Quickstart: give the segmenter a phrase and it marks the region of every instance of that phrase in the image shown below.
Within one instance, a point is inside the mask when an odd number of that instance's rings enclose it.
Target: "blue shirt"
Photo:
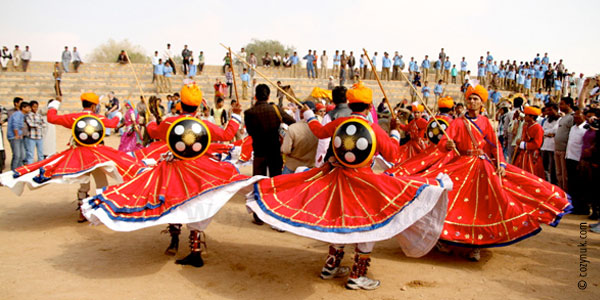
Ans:
[[[365,66],[366,60],[364,58],[360,58],[359,60],[360,66],[360,68],[363,68]]]
[[[444,68],[447,70],[451,68],[451,62],[448,60],[447,59],[444,63]]]
[[[248,73],[244,73],[240,75],[241,81],[244,82],[249,82],[250,80],[250,75]]]
[[[548,65],[547,64],[543,64],[542,67],[542,71],[545,72],[548,70]]]
[[[426,59],[422,61],[421,67],[424,68],[429,69],[430,67],[430,61]]]
[[[506,74],[508,74],[507,77],[509,79],[514,80],[515,78],[516,73],[513,69],[513,71],[510,71]]]
[[[525,78],[522,74],[518,74],[517,77],[517,84],[523,85],[524,83]]]
[[[443,89],[442,85],[438,84],[436,84],[433,91],[434,91],[434,94],[439,95],[441,95],[443,91]]]
[[[24,114],[19,110],[18,110],[12,114],[8,121],[7,130],[7,140],[11,140],[15,139],[14,129],[18,131],[18,135],[22,138],[24,125]]]
[[[544,78],[544,73],[545,72],[541,71],[541,69],[537,69],[535,72],[535,78],[542,79]]]
[[[498,103],[501,97],[501,93],[497,91],[493,91],[495,92],[491,92],[490,95],[493,102],[494,103]]]
[[[536,56],[533,61],[536,65],[537,64],[540,62],[540,57],[538,56]]]
[[[487,64],[486,67],[486,72],[491,72],[489,73],[493,72],[493,65],[491,64]]]
[[[416,62],[412,61],[410,61],[409,64],[409,71],[415,71],[414,67],[415,67]]]
[[[562,88],[562,84],[561,80],[557,79],[554,82],[555,91],[556,90],[561,90]]]
[[[164,73],[164,64],[158,64],[154,66],[154,74],[159,75],[163,75]]]
[[[500,78],[505,78],[506,76],[506,71],[503,69],[502,69],[498,71],[499,77]]]
[[[168,78],[172,77],[172,70],[173,70],[171,66],[167,65],[164,68],[164,76]]]
[[[478,77],[482,77],[485,76],[485,67],[480,66],[478,69],[477,77],[478,75]]]
[[[376,68],[377,64],[376,63],[377,57],[375,54],[372,58],[372,62],[373,66],[375,66]]]
[[[291,58],[292,65],[295,65],[299,63],[299,57],[297,55],[293,55]]]
[[[488,60],[486,61],[493,61],[493,56],[490,54],[489,54],[486,59]]]
[[[498,66],[496,65],[492,65],[492,72],[493,74],[497,74],[499,70]]]
[[[382,59],[382,67],[387,68],[391,67],[391,60],[387,57],[384,56]]]
[[[467,71],[467,62],[465,61],[461,61],[460,65],[461,69],[461,71]]]
[[[197,66],[193,64],[190,64],[189,67],[189,76],[196,76],[197,70]]]
[[[440,60],[437,60],[435,65],[435,69],[440,70],[443,64],[444,63]]]
[[[477,65],[479,66],[477,67],[484,67],[485,66],[485,62],[483,60],[479,60]]]
[[[307,68],[313,68],[313,62],[315,59],[315,57],[311,54],[309,54],[305,56],[304,55],[303,59],[307,60],[306,65]]]
[[[393,59],[393,62],[394,66],[401,66],[403,64],[402,60],[399,56],[395,56]]]
[[[340,55],[334,55],[333,60],[333,65],[340,65],[340,59],[341,59]]]
[[[543,101],[544,97],[545,96],[541,93],[536,93],[535,97],[536,99],[540,99],[540,101]]]
[[[528,89],[531,88],[531,84],[532,82],[531,78],[526,78],[524,81],[524,88]]]
[[[428,86],[424,86],[422,89],[423,97],[429,97],[430,95],[430,88]]]
[[[548,64],[549,62],[549,56],[548,58],[547,56],[543,58],[542,61],[543,63]]]

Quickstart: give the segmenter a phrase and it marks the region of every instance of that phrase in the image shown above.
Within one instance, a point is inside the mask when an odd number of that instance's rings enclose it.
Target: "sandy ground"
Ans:
[[[540,234],[512,246],[483,250],[481,262],[474,263],[457,256],[448,256],[434,251],[419,259],[406,258],[393,240],[376,244],[369,275],[383,282],[377,291],[347,291],[342,279],[323,281],[317,277],[327,252],[327,245],[317,241],[271,230],[269,226],[257,226],[252,224],[245,208],[243,195],[237,194],[215,218],[207,232],[208,251],[204,254],[205,266],[201,268],[185,267],[174,264],[174,260],[187,255],[187,230],[183,230],[180,251],[176,257],[165,256],[163,252],[169,241],[168,235],[159,233],[165,228],[155,227],[128,233],[113,232],[103,226],[76,223],[76,185],[52,185],[33,191],[26,191],[20,198],[4,187],[0,187],[0,299],[281,299],[550,299],[600,299],[600,234],[589,233],[584,241],[580,236],[580,223],[588,221],[583,216],[567,216],[557,228],[545,227]],[[580,278],[580,250],[578,243],[587,241],[587,278]],[[68,140],[68,131],[60,128],[58,139],[60,146]],[[118,146],[118,136],[107,137],[107,145]],[[577,284],[582,279],[587,282],[587,288],[581,291]],[[351,254],[349,250],[343,263],[349,266]]]

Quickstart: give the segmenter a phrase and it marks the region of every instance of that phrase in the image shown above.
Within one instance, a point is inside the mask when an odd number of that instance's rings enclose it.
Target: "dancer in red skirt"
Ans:
[[[175,263],[200,267],[204,264],[201,255],[201,244],[203,244],[203,232],[209,224],[212,218],[229,199],[242,188],[250,185],[262,177],[250,178],[240,173],[232,164],[216,160],[205,154],[209,149],[211,141],[227,141],[232,139],[239,128],[241,107],[239,103],[232,108],[233,114],[225,130],[209,122],[204,122],[189,116],[195,112],[202,99],[202,93],[194,83],[183,87],[180,93],[184,115],[167,118],[158,125],[154,121],[147,125],[148,132],[152,138],[165,141],[170,151],[164,154],[156,166],[140,174],[126,183],[109,187],[100,194],[85,200],[82,209],[85,216],[94,224],[104,223],[109,228],[116,231],[130,231],[162,224],[170,224],[169,230],[173,238],[167,252],[176,253],[181,224],[187,224],[190,229],[190,254]]]
[[[372,172],[370,165],[374,152],[378,152],[388,161],[397,163],[399,150],[397,130],[393,130],[391,139],[376,123],[369,123],[366,116],[372,105],[372,91],[360,82],[347,91],[348,106],[353,112],[351,116],[339,118],[324,126],[319,123],[310,109],[304,108],[304,116],[312,132],[319,138],[332,138],[332,156],[325,159],[328,163],[321,167],[298,173],[278,176],[255,183],[254,195],[248,199],[247,206],[264,221],[277,228],[296,234],[331,243],[328,257],[319,277],[326,279],[350,275],[345,286],[350,289],[376,289],[381,282],[366,277],[374,242],[396,237],[406,255],[414,257],[425,255],[435,244],[446,209],[446,188],[451,188],[452,183],[447,176],[441,175],[438,180],[415,177],[393,177]],[[353,268],[339,266],[344,254],[344,244],[356,244]]]
[[[521,136],[521,141],[517,144],[518,148],[514,150],[517,151],[513,164],[518,167],[541,178],[545,178],[545,173],[540,149],[543,143],[544,133],[542,126],[536,121],[537,117],[541,114],[541,109],[534,106],[528,106],[524,108],[524,114],[525,114],[523,130]]]
[[[68,149],[51,156],[44,160],[15,169],[13,173],[7,172],[1,175],[1,183],[9,187],[18,195],[22,194],[25,184],[32,188],[37,188],[48,183],[80,183],[80,187],[78,192],[79,208],[83,199],[87,198],[90,187],[90,174],[94,177],[95,185],[99,189],[108,185],[106,174],[119,182],[129,180],[144,167],[144,164],[123,152],[118,151],[110,147],[102,145],[105,127],[116,128],[119,122],[118,118],[107,119],[103,116],[93,113],[99,102],[99,97],[93,93],[82,93],[81,98],[83,108],[82,112],[63,115],[58,115],[57,111],[61,100],[52,102],[49,106],[47,117],[49,123],[60,125],[72,130],[73,138]],[[78,222],[86,221],[81,212]]]
[[[465,116],[454,120],[447,131],[450,139],[443,137],[438,146],[451,154],[457,148],[461,155],[441,165],[424,171],[418,175],[431,178],[440,173],[448,174],[454,182],[454,188],[449,194],[448,210],[442,234],[440,238],[446,244],[439,244],[441,251],[449,251],[447,244],[472,247],[469,258],[476,261],[480,259],[479,248],[503,246],[517,242],[539,232],[542,223],[556,226],[563,214],[570,210],[570,204],[565,192],[558,187],[549,183],[538,177],[512,165],[506,165],[501,147],[497,147],[498,141],[490,121],[480,114],[482,106],[489,96],[486,89],[481,86],[469,88],[465,95],[468,110]]]
[[[424,109],[424,105],[412,105],[412,112],[414,119],[405,125],[399,125],[400,129],[408,133],[410,140],[405,144],[400,147],[400,157],[399,161],[403,161],[409,159],[414,156],[420,153],[428,147],[428,142],[425,137],[425,133],[427,126],[428,122],[422,117]]]

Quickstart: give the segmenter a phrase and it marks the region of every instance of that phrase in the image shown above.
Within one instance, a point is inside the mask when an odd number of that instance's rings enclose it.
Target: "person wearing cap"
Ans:
[[[320,274],[322,280],[348,276],[345,288],[373,290],[379,287],[380,282],[367,277],[367,270],[370,263],[370,254],[376,241],[384,240],[400,235],[401,245],[407,256],[420,257],[429,251],[437,237],[436,228],[441,223],[432,215],[444,210],[445,190],[441,185],[448,187],[452,185],[448,177],[440,176],[440,181],[431,180],[427,184],[416,178],[393,177],[383,174],[373,174],[369,164],[372,160],[372,154],[355,166],[350,166],[338,159],[337,154],[329,159],[325,165],[299,173],[278,176],[271,179],[264,179],[255,184],[254,194],[248,198],[247,206],[265,222],[291,233],[312,238],[330,243],[328,256]],[[348,106],[353,111],[351,116],[338,118],[326,125],[319,123],[307,105],[302,108],[303,116],[314,135],[319,138],[329,138],[345,124],[353,124],[335,135],[333,148],[337,143],[338,153],[342,143],[348,151],[343,156],[346,162],[355,161],[354,151],[367,151],[366,135],[357,128],[371,129],[375,142],[368,151],[377,151],[388,161],[398,162],[398,131],[393,129],[391,137],[375,123],[371,123],[366,119],[372,107],[372,91],[360,82],[347,91]],[[351,269],[340,264],[343,257],[345,244],[356,244],[354,262]],[[419,241],[405,235],[408,231],[419,234]]]
[[[543,161],[540,149],[543,143],[544,137],[544,132],[542,127],[536,120],[541,114],[541,109],[535,106],[526,106],[524,109],[524,125],[522,129],[521,139],[517,143],[518,147],[514,150],[517,151],[513,164],[518,167],[541,178],[545,178],[545,174]]]
[[[570,205],[567,194],[562,190],[538,177],[512,165],[507,165],[493,127],[487,117],[481,115],[482,106],[488,99],[488,92],[482,85],[469,87],[465,95],[467,111],[464,117],[457,118],[451,123],[444,136],[438,144],[439,148],[449,155],[456,155],[457,150],[460,155],[417,174],[430,179],[440,173],[447,173],[454,182],[454,189],[449,192],[449,205],[444,226],[438,247],[441,252],[449,252],[453,250],[450,245],[471,248],[467,255],[468,259],[476,262],[481,258],[480,248],[504,246],[512,244],[538,233],[542,223],[556,226],[563,214],[569,211]]]
[[[125,153],[101,144],[101,137],[95,145],[82,145],[77,142],[72,142],[69,148],[46,159],[16,169],[7,177],[3,173],[0,179],[1,183],[12,188],[15,193],[20,194],[23,190],[25,183],[33,189],[49,183],[81,183],[77,194],[78,202],[80,208],[83,199],[87,198],[90,187],[90,175],[94,177],[95,184],[98,189],[108,186],[107,175],[118,181],[128,181],[140,170],[144,167],[143,163]],[[118,118],[107,119],[103,116],[94,113],[95,108],[99,105],[99,97],[94,93],[84,93],[80,96],[84,111],[80,112],[62,115],[58,115],[57,111],[60,106],[61,98],[58,98],[48,104],[47,119],[48,123],[62,126],[69,129],[73,128],[76,121],[82,117],[91,116],[103,123],[104,127],[116,128],[119,122]],[[78,222],[86,222],[80,211]]]
[[[203,232],[219,209],[239,190],[263,177],[253,178],[240,174],[232,164],[214,160],[207,154],[194,159],[186,160],[173,157],[172,152],[167,152],[152,169],[139,174],[129,182],[108,187],[101,194],[87,200],[82,207],[83,214],[94,224],[102,223],[111,229],[117,231],[130,231],[161,224],[169,224],[168,230],[171,235],[171,242],[164,254],[173,255],[177,253],[182,223],[186,223],[190,229],[190,254],[184,258],[176,261],[177,264],[201,267],[204,263],[201,256],[201,245],[205,245]],[[148,132],[151,137],[165,143],[169,131],[174,123],[193,116],[202,102],[202,92],[194,82],[182,87],[180,94],[181,98],[182,115],[167,118],[158,124],[152,120],[148,125]],[[230,141],[235,135],[241,123],[241,105],[237,104],[232,107],[232,115],[226,130],[208,122],[203,122],[210,135],[211,141]],[[117,209],[126,206],[127,210]]]
[[[428,142],[425,136],[426,129],[428,124],[427,120],[423,118],[424,106],[420,104],[412,106],[412,111],[413,119],[407,124],[399,124],[399,129],[405,132],[410,136],[410,140],[401,146],[399,150],[400,152],[400,156],[402,161],[409,159],[414,156],[423,151],[428,146]]]

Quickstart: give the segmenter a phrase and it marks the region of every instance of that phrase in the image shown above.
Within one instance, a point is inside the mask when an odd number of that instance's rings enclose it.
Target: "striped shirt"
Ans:
[[[28,133],[29,131],[28,137],[32,139],[42,139],[43,137],[43,132],[44,122],[42,117],[39,113],[29,112],[25,117],[25,122],[28,128]]]

